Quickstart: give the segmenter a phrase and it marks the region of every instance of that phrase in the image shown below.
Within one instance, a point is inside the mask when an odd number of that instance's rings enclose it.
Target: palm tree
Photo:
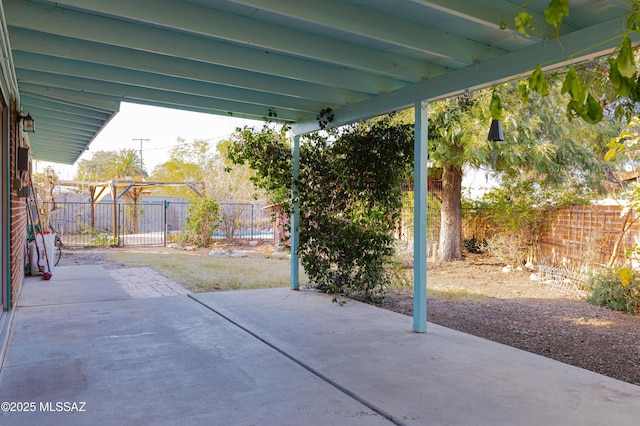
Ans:
[[[113,160],[112,167],[116,177],[116,179],[133,179],[145,177],[146,173],[142,167],[140,159],[136,150],[130,148],[126,149],[121,149]],[[133,188],[129,193],[134,203],[132,208],[133,218],[133,232],[138,233],[138,204],[139,198],[142,193],[142,188]]]
[[[126,148],[120,150],[115,158],[114,158],[112,166],[116,176],[116,178],[124,178],[138,176],[146,176],[147,174],[142,167],[140,159],[136,150],[130,148]]]

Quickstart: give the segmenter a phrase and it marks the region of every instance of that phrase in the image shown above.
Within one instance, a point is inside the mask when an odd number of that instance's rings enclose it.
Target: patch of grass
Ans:
[[[456,302],[463,302],[482,303],[488,300],[489,296],[485,294],[471,291],[465,288],[453,289],[443,289],[431,287],[427,278],[427,297],[430,299],[435,299]],[[413,294],[413,269],[404,269],[401,264],[397,263],[391,270],[392,274],[391,284],[388,290],[392,292],[397,292]]]
[[[488,302],[491,298],[487,295],[470,291],[465,289],[448,290],[428,289],[427,290],[427,298],[456,302],[460,302],[483,303]]]
[[[151,253],[128,251],[126,252],[112,252],[107,255],[110,259],[130,267],[149,267],[168,278],[180,284],[187,289],[196,293],[202,292],[283,287],[288,287],[290,283],[290,262],[283,259],[212,257],[198,253],[183,252]],[[301,282],[307,279],[301,271]]]

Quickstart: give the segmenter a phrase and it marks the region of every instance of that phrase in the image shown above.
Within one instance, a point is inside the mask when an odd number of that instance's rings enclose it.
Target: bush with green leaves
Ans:
[[[479,239],[475,237],[475,236],[467,239],[463,239],[462,243],[465,250],[471,253],[480,254],[486,251],[487,247],[487,241],[483,239]]]
[[[81,234],[91,236],[91,240],[88,245],[94,247],[117,247],[119,244],[119,238],[114,238],[112,234],[105,232],[101,232],[97,231],[87,224],[80,221],[76,223],[81,229]]]
[[[592,273],[587,282],[588,289],[590,293],[588,301],[598,305],[608,307],[615,310],[635,315],[640,314],[640,273],[629,268],[602,268]]]
[[[185,232],[188,236],[188,242],[201,247],[205,247],[209,246],[219,223],[219,204],[213,199],[205,197],[201,197],[193,202],[189,207],[188,211],[189,213],[186,219]]]
[[[387,119],[375,122],[362,123],[343,129],[334,139],[315,134],[303,147],[299,186],[300,190],[299,201],[303,215],[300,226],[300,248],[301,262],[313,283],[320,289],[329,293],[356,294],[372,299],[381,296],[390,283],[389,269],[395,249],[392,231],[398,222],[402,204],[402,185],[411,169],[413,142],[413,126],[392,124]]]
[[[329,133],[317,133],[301,140],[300,175],[297,184],[301,215],[299,229],[301,262],[312,284],[322,290],[332,294],[358,295],[368,299],[376,299],[383,294],[391,279],[390,268],[394,247],[393,230],[398,221],[402,205],[402,184],[410,174],[413,160],[413,125],[393,124],[390,118],[357,124]],[[289,190],[291,183],[290,150],[283,142],[282,133],[266,127],[258,131],[241,130],[236,136],[229,158],[238,162],[248,162],[256,172],[256,183],[273,194],[276,200]]]

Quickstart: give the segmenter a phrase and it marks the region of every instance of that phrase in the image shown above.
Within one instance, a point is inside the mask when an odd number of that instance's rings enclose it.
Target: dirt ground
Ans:
[[[468,254],[463,262],[429,263],[427,276],[429,295],[427,306],[429,322],[437,324],[521,349],[635,384],[640,386],[640,316],[631,316],[589,304],[577,296],[571,296],[540,281],[531,281],[529,271],[503,272],[501,264],[488,256]],[[123,267],[109,260],[106,249],[64,251],[61,264],[101,264],[108,268]],[[412,294],[397,291],[390,294],[382,307],[407,315],[412,315]]]
[[[632,316],[587,303],[584,299],[567,293],[542,282],[530,280],[531,272],[520,271],[502,272],[503,265],[488,256],[467,254],[465,260],[428,265],[427,281],[430,291],[427,306],[428,321],[440,325],[511,346],[634,384],[640,385],[640,316]],[[410,315],[413,309],[411,295],[395,293],[385,303],[385,308]]]

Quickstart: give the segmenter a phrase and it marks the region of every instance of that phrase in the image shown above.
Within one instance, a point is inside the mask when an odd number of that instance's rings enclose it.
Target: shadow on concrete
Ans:
[[[510,424],[529,425],[552,424],[635,424],[640,413],[640,387],[489,341],[431,324],[426,334],[411,333],[411,318],[350,300],[344,307],[330,302],[331,298],[315,292],[293,292],[287,289],[257,290],[134,299],[100,266],[58,267],[51,282],[27,277],[17,307],[0,376],[0,401],[13,402],[13,412],[1,412],[0,424],[140,424],[307,425],[438,424],[483,425]]]

